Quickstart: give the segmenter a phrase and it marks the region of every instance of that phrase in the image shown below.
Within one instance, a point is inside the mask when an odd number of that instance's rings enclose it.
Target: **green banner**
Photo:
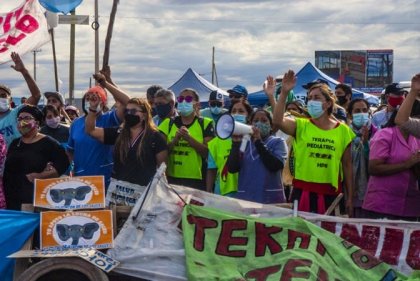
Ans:
[[[248,280],[263,281],[267,280],[286,281],[317,280],[321,281],[334,280],[367,280],[371,281],[412,280],[420,280],[418,273],[409,278],[396,271],[367,252],[351,244],[331,233],[315,225],[300,218],[281,218],[280,219],[249,217],[211,208],[192,205],[186,205],[183,212],[182,224],[186,257],[188,280]]]

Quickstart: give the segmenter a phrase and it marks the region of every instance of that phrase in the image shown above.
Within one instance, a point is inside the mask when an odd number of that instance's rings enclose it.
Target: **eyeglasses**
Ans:
[[[28,121],[36,119],[31,116],[20,116],[22,117],[18,117],[17,120],[18,122],[23,121]]]
[[[185,100],[187,103],[191,103],[193,101],[193,97],[191,96],[179,96],[177,99],[178,102],[181,103]]]
[[[145,110],[139,109],[141,110],[137,109],[133,108],[134,109],[125,109],[125,114],[135,115],[137,112],[144,113],[145,113]]]
[[[211,101],[213,102],[209,102],[209,106],[212,107],[222,107],[222,102],[218,101]]]

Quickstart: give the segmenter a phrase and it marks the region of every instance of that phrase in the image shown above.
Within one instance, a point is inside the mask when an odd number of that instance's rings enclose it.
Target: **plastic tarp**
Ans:
[[[168,88],[174,92],[177,97],[183,89],[187,88],[191,88],[197,91],[200,99],[200,103],[204,103],[207,104],[210,93],[215,90],[224,95],[227,102],[229,94],[225,91],[219,88],[212,84],[190,68],[182,75],[182,77]]]
[[[39,213],[31,213],[6,210],[0,210],[0,272],[1,280],[6,281],[13,281],[13,275],[15,260],[7,257],[9,255],[20,250],[28,238],[32,235],[34,231],[39,225]]]
[[[293,89],[295,96],[299,98],[304,100],[306,96],[306,90],[302,86],[312,81],[320,78],[328,81],[330,89],[334,89],[336,85],[340,83],[340,82],[332,78],[324,73],[313,65],[312,63],[308,62],[305,66],[296,73],[297,78],[297,82],[295,88]],[[263,90],[249,94],[248,99],[252,105],[257,106],[261,106],[268,103],[268,99]],[[354,89],[352,89],[353,94],[353,98],[364,98],[371,104],[375,105],[379,103],[379,98],[373,95],[368,94]]]

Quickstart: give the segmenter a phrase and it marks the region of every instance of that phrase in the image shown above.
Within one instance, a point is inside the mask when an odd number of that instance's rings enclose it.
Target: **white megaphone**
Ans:
[[[243,135],[243,137],[240,149],[241,153],[245,151],[247,143],[250,139],[250,136],[253,132],[252,127],[248,125],[235,121],[233,117],[228,113],[224,113],[226,114],[221,115],[216,124],[216,135],[221,139],[226,139],[234,135]]]

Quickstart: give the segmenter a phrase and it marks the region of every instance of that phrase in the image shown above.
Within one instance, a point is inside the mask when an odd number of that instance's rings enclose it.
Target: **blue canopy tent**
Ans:
[[[229,94],[225,91],[215,86],[201,76],[193,70],[190,67],[183,75],[181,78],[168,88],[174,92],[177,97],[183,89],[187,88],[191,88],[197,91],[200,99],[200,103],[207,106],[207,104],[210,92],[216,90],[225,96],[225,101],[229,100],[228,98]]]
[[[296,97],[300,99],[305,100],[306,94],[306,90],[302,86],[312,81],[320,78],[328,81],[330,88],[334,89],[336,85],[340,83],[340,82],[330,77],[314,66],[312,63],[308,62],[303,68],[296,73],[297,78],[297,82],[295,87],[293,90]],[[268,103],[268,99],[263,90],[257,92],[249,94],[248,99],[252,106],[262,106]],[[371,104],[377,105],[379,102],[379,98],[373,95],[367,94],[357,90],[353,89],[352,90],[353,93],[352,98],[364,98]]]

